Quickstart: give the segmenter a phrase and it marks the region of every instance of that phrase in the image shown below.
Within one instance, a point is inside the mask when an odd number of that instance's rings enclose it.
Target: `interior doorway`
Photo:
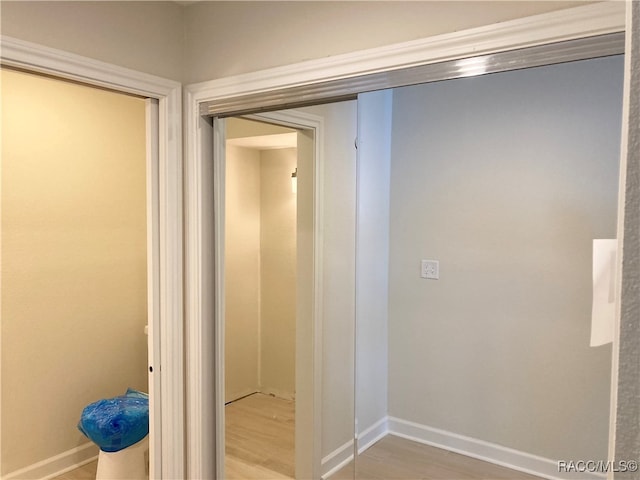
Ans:
[[[155,440],[159,437],[159,376],[152,373],[159,354],[155,283],[158,279],[157,189],[159,128],[158,101],[35,73],[3,67],[1,73],[3,108],[3,275],[8,281],[3,286],[3,390],[23,393],[5,397],[3,433],[15,438],[33,436],[38,442],[6,442],[3,446],[3,478],[51,477],[81,468],[95,474],[98,446],[76,428],[84,407],[99,400],[123,395],[130,389],[151,394],[149,414],[140,415],[140,422],[151,425],[151,472],[160,472]],[[38,118],[50,127],[44,130],[33,129],[33,118]],[[48,398],[49,410],[32,403],[43,395]],[[45,371],[33,367],[35,359],[47,367]],[[96,352],[96,347],[105,344],[104,356]],[[34,325],[40,334],[31,335]],[[28,415],[32,423],[23,422]]]
[[[225,232],[225,447],[226,478],[292,478],[295,474],[295,410],[296,282],[297,134],[295,129],[239,118],[229,118],[226,127]]]
[[[294,122],[263,117],[259,118],[232,118],[224,120],[224,155],[224,173],[220,179],[224,189],[222,209],[224,213],[223,286],[218,298],[225,298],[217,323],[223,367],[217,371],[220,400],[217,414],[224,428],[218,430],[219,458],[226,458],[222,478],[294,478],[306,476],[298,472],[312,471],[313,440],[306,434],[314,424],[314,319],[313,304],[314,264],[313,245],[308,234],[314,227],[314,167],[316,130]]]

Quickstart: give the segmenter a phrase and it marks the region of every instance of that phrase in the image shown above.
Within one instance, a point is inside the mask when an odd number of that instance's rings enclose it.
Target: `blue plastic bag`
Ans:
[[[128,388],[126,395],[97,401],[84,408],[78,426],[79,430],[106,452],[116,452],[128,447],[142,440],[149,433],[149,406],[148,395]]]

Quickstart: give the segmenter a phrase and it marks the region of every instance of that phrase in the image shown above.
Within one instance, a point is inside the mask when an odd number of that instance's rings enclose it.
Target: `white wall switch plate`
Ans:
[[[421,260],[421,278],[430,279],[439,279],[439,261],[435,260]]]

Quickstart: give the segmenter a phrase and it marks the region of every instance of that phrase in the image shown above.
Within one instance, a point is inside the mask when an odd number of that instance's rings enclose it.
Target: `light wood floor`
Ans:
[[[68,472],[60,476],[56,477],[51,480],[95,480],[96,476],[97,466],[97,460],[95,460],[78,468]]]
[[[230,480],[253,480],[290,479],[294,478],[295,452],[295,424],[294,401],[282,399],[262,394],[255,394],[229,404],[225,408],[226,433],[225,431],[226,449],[225,464],[226,478]]]
[[[260,394],[254,394],[226,406],[226,448],[225,467],[227,480],[273,480],[292,479],[294,475],[294,402]],[[330,480],[432,480],[542,480],[537,477],[462,455],[393,436],[389,434],[358,457],[355,476],[353,462],[332,476]],[[52,480],[95,480],[96,462],[91,463]]]
[[[354,478],[354,471],[353,462],[332,476],[330,480],[416,480],[543,480],[537,477],[452,452],[411,441],[392,435],[388,435],[358,456],[355,469],[356,473]]]

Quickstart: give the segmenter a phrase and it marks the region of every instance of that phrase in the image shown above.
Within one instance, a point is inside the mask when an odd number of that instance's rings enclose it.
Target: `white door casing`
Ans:
[[[153,366],[161,364],[159,344],[161,340],[160,331],[156,322],[148,319],[156,319],[160,310],[159,282],[160,278],[159,271],[159,236],[155,233],[155,229],[158,224],[159,206],[158,189],[154,187],[159,181],[158,163],[159,129],[159,107],[157,99],[147,99],[145,103],[146,117],[146,158],[147,220],[147,291],[148,317],[147,321],[148,365],[149,421],[149,438],[154,438],[161,442],[161,402],[157,402],[156,398],[161,392],[161,380],[159,372],[154,372]],[[155,448],[150,448],[149,455],[149,479],[160,478],[161,474],[161,457]]]
[[[322,240],[320,227],[322,220],[322,145],[324,125],[322,117],[296,111],[284,111],[248,116],[251,120],[264,121],[298,129],[297,274],[296,353],[296,406],[295,461],[297,478],[319,478],[320,466],[320,438],[316,435],[308,435],[309,431],[320,431],[321,415],[322,307]],[[212,140],[213,167],[188,178],[195,182],[211,182],[213,197],[199,205],[208,205],[213,210],[203,209],[203,214],[208,211],[208,218],[202,219],[207,225],[202,231],[212,243],[213,258],[206,257],[199,272],[201,299],[211,298],[211,294],[207,295],[207,288],[217,300],[213,305],[208,299],[204,308],[213,318],[213,327],[205,325],[189,331],[189,339],[204,350],[207,341],[214,343],[215,348],[201,352],[209,360],[199,365],[212,365],[209,361],[213,360],[213,368],[200,370],[201,385],[193,385],[201,398],[205,397],[215,404],[214,415],[203,411],[204,421],[199,423],[199,432],[189,432],[191,438],[196,433],[206,438],[206,447],[201,447],[201,452],[215,451],[217,459],[225,459],[225,381],[224,328],[225,308],[224,304],[225,172],[225,119],[216,119],[212,124],[213,137],[207,132],[200,141]],[[225,478],[224,461],[213,463],[208,459],[198,465],[189,465],[188,478],[214,478]],[[197,302],[199,296],[191,289],[189,299]],[[200,400],[196,408],[201,408],[206,403]],[[212,267],[207,275],[206,266]],[[200,127],[207,129],[207,122]]]
[[[315,129],[298,131],[297,148],[298,157],[297,166],[297,232],[296,331],[295,382],[296,399],[295,410],[295,478],[319,478],[321,459],[320,453],[321,425],[321,392],[322,378],[321,373],[322,351],[321,335],[322,303],[322,249],[321,232],[319,228],[322,221],[321,211],[322,201],[318,192],[322,190],[321,178],[317,173],[321,158],[314,151],[315,138],[319,132]]]

